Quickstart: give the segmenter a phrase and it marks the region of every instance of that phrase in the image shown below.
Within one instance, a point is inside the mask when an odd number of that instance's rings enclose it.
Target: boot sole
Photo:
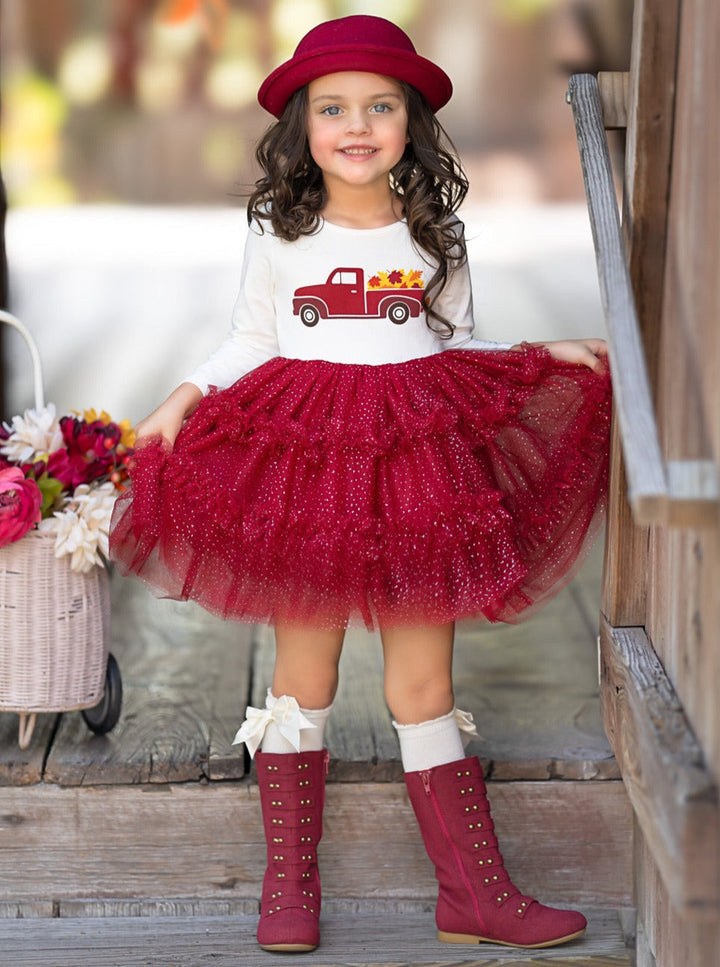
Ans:
[[[317,945],[307,944],[280,943],[278,944],[260,944],[261,949],[268,951],[283,952],[310,952],[317,949]]]
[[[475,944],[486,943],[525,949],[535,949],[556,946],[578,938],[585,934],[585,928],[574,933],[558,938],[535,944],[523,944],[475,935],[443,932],[438,930],[438,940],[445,943],[462,944]]]

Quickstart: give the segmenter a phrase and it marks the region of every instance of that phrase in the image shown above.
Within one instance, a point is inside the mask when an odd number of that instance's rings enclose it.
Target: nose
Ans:
[[[367,133],[370,129],[369,117],[363,109],[359,108],[351,111],[347,114],[346,129],[349,133],[357,134],[360,133]]]

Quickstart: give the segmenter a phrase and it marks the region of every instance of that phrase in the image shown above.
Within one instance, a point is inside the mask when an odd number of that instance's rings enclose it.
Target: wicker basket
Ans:
[[[109,645],[110,608],[109,577],[105,566],[95,566],[86,575],[72,571],[69,557],[54,558],[56,534],[30,530],[21,540],[0,548],[0,711],[17,712],[20,716],[19,744],[22,749],[29,745],[36,713],[92,708],[100,702],[104,695]],[[17,320],[2,311],[0,318],[18,327]],[[36,406],[38,393],[40,379],[36,377]]]
[[[54,557],[55,534],[31,531],[18,542],[0,548],[0,710],[18,712],[41,712],[64,711],[95,706],[103,696],[109,643],[109,580],[105,567],[94,567],[84,575],[71,570],[70,557]]]

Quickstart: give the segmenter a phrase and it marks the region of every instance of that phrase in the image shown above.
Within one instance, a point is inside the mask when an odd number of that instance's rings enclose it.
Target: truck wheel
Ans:
[[[318,322],[320,317],[317,308],[312,305],[303,305],[300,310],[300,318],[303,324],[309,327],[315,326]]]
[[[395,324],[400,325],[406,322],[410,315],[410,310],[406,303],[399,302],[390,304],[387,313],[388,318]]]

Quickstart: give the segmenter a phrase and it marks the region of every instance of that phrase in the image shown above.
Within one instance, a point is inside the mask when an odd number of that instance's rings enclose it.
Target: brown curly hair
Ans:
[[[451,338],[454,325],[433,308],[433,304],[446,283],[450,270],[466,260],[465,242],[454,214],[467,193],[468,183],[452,143],[421,93],[409,84],[398,82],[404,93],[408,117],[408,143],[401,159],[390,172],[391,189],[402,203],[404,216],[414,243],[438,265],[427,286],[425,297],[428,325],[443,338]],[[287,241],[295,241],[300,235],[313,235],[321,226],[321,213],[327,200],[322,173],[310,154],[306,128],[308,101],[307,86],[292,95],[280,119],[268,129],[256,148],[256,158],[264,174],[256,182],[247,204],[248,222],[269,222],[275,235]]]

